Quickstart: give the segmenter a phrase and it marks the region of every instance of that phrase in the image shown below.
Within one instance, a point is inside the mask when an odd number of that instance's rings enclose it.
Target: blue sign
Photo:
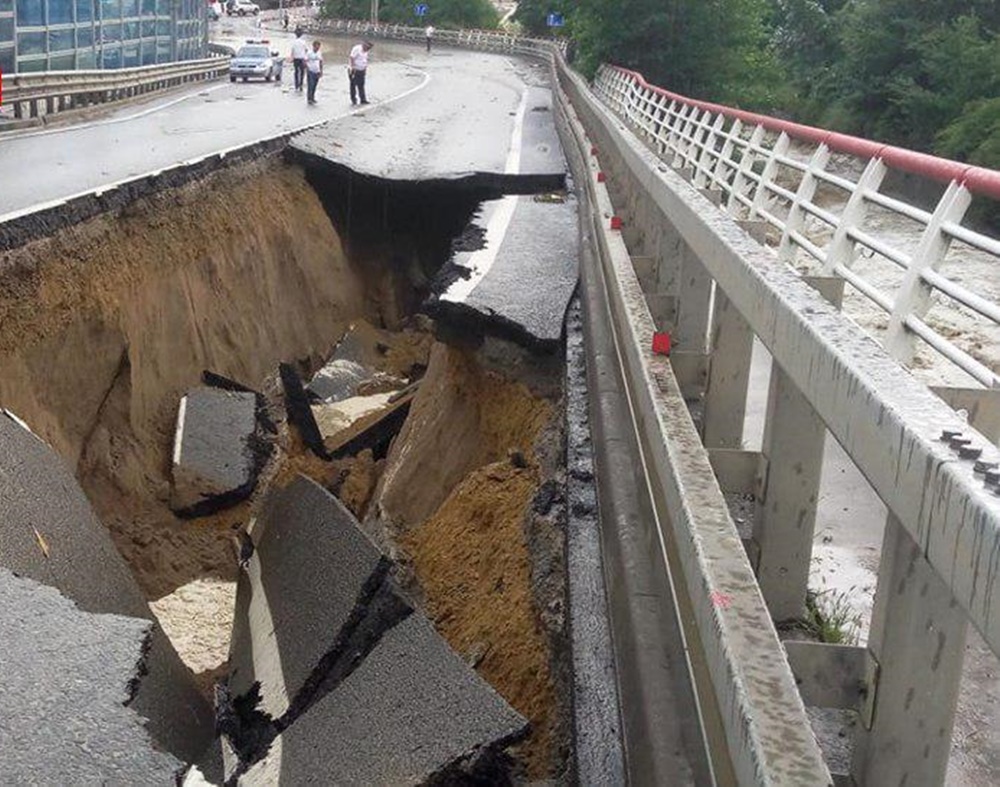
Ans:
[[[547,25],[550,27],[563,27],[565,23],[563,14],[559,13],[550,13],[547,17]]]
[[[427,4],[422,3],[415,5],[415,13],[418,17],[422,17],[428,14],[429,8]]]

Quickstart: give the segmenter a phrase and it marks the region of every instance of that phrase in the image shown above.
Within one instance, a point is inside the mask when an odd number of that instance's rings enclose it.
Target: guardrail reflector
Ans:
[[[671,335],[667,332],[656,332],[653,334],[652,347],[652,354],[669,356],[671,348]]]
[[[596,176],[597,182],[602,183],[606,182],[606,174],[602,171],[598,171]]]
[[[617,216],[612,216],[610,220],[610,228],[613,230],[621,230],[623,225],[621,217]]]

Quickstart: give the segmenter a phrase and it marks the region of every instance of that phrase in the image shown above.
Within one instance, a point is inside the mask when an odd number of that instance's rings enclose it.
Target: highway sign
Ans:
[[[547,17],[547,25],[550,27],[563,27],[565,23],[563,14],[559,13],[550,13]]]
[[[429,10],[429,6],[424,3],[420,3],[415,5],[415,12],[416,16],[421,17],[426,16]]]

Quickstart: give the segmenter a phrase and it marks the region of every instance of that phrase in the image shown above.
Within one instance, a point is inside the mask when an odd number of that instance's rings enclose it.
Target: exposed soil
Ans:
[[[324,209],[298,170],[265,162],[221,172],[201,183],[159,193],[116,214],[106,214],[5,254],[0,262],[0,325],[0,404],[18,414],[76,468],[81,484],[150,598],[159,598],[192,580],[208,576],[229,579],[234,575],[228,536],[246,515],[238,509],[193,524],[180,522],[168,511],[169,460],[178,400],[206,368],[253,385],[271,374],[279,360],[325,356],[351,319],[361,317],[362,291]],[[233,210],[233,195],[239,195],[239,211]]]
[[[384,521],[403,530],[424,521],[438,509],[453,488],[473,470],[506,457],[511,450],[530,455],[535,438],[553,413],[551,403],[532,395],[525,386],[511,382],[481,367],[472,354],[437,343],[432,349],[429,369],[413,402],[410,414],[399,437],[390,451],[377,499],[378,513]]]
[[[532,722],[532,734],[516,752],[529,780],[563,777],[567,751],[559,647],[563,627],[562,608],[564,577],[561,572],[564,533],[553,502],[560,496],[552,479],[560,454],[559,430],[551,428],[556,407],[521,384],[484,368],[476,354],[437,343],[405,426],[392,447],[366,526],[399,561],[411,590],[448,641],[516,709]]]
[[[531,721],[532,731],[522,750],[530,779],[542,779],[551,776],[552,749],[558,723],[555,691],[549,668],[549,648],[536,616],[531,579],[531,561],[522,526],[539,482],[537,467],[517,468],[506,460],[476,470],[460,483],[437,512],[427,522],[406,534],[401,541],[426,597],[427,609],[440,633],[519,712]]]

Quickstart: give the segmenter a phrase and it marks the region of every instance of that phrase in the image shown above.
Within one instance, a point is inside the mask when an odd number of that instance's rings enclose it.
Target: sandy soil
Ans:
[[[429,369],[414,400],[407,422],[390,452],[377,497],[378,514],[385,520],[402,529],[418,524],[433,514],[451,491],[471,470],[504,458],[514,449],[529,455],[535,437],[551,416],[551,404],[530,394],[527,388],[481,368],[470,354],[437,343],[432,349]]]
[[[197,578],[233,576],[228,540],[237,515],[190,524],[175,520],[165,505],[169,488],[169,453],[178,398],[207,368],[254,385],[265,379],[280,360],[320,357],[329,351],[363,300],[361,289],[342,252],[340,243],[318,199],[298,170],[264,162],[218,173],[202,183],[161,193],[114,215],[105,215],[4,255],[0,268],[0,369],[0,404],[16,412],[76,467],[79,480],[150,598],[161,597]],[[241,211],[231,211],[233,194],[240,194]]]
[[[428,611],[440,632],[512,706],[532,722],[532,735],[522,748],[530,779],[549,777],[557,704],[549,668],[549,651],[535,611],[530,572],[530,560],[523,529],[525,516],[539,482],[536,468],[515,469],[508,460],[481,467],[465,478],[431,518],[405,535],[402,541],[427,600]]]

